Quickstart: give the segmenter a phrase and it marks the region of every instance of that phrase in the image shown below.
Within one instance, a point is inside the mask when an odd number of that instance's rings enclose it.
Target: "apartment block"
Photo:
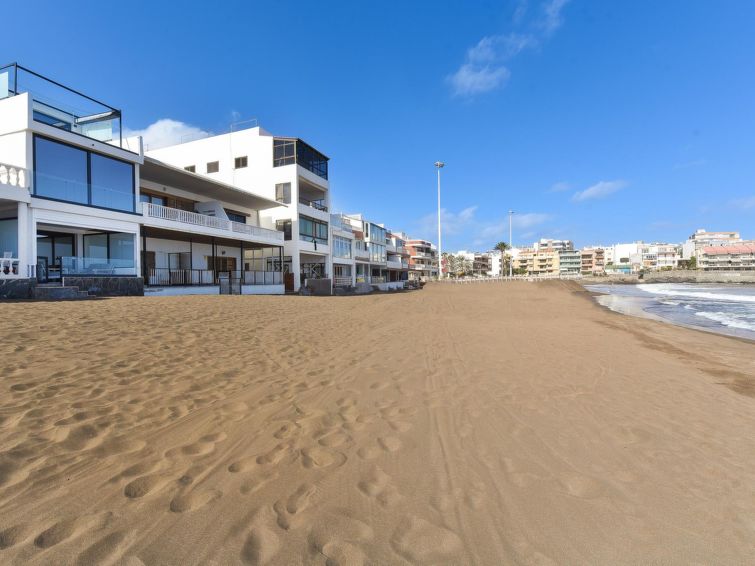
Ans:
[[[707,271],[755,271],[755,241],[742,241],[736,244],[710,246],[706,246],[701,249],[698,258],[698,268]]]
[[[567,276],[581,274],[582,262],[582,258],[580,250],[568,249],[563,249],[558,251],[559,265],[559,274]]]
[[[604,248],[584,248],[581,252],[581,273],[584,275],[600,275],[605,273],[605,257]]]
[[[147,151],[148,155],[206,178],[234,186],[246,192],[277,203],[277,206],[260,210],[258,220],[260,227],[281,231],[284,235],[284,259],[283,266],[287,291],[297,291],[306,279],[331,277],[330,213],[329,158],[324,154],[299,138],[274,135],[258,126],[190,141],[173,146]]]
[[[418,280],[425,281],[437,278],[439,273],[437,249],[433,243],[427,240],[417,239],[412,239],[404,234],[402,234],[409,257],[408,266],[408,279],[414,281]]]
[[[687,260],[693,257],[698,257],[703,248],[715,246],[728,245],[734,244],[742,241],[739,232],[733,231],[715,231],[711,232],[704,229],[697,229],[682,245],[682,258]]]

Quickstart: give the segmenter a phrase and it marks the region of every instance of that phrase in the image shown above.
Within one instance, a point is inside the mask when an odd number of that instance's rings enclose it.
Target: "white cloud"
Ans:
[[[543,13],[544,15],[541,24],[545,34],[549,35],[559,28],[563,23],[561,12],[566,5],[571,0],[550,0],[543,5]]]
[[[591,186],[584,190],[575,193],[572,198],[573,201],[578,202],[592,199],[603,198],[611,194],[628,186],[627,182],[623,180],[615,180],[611,181],[601,181]]]
[[[467,50],[464,61],[455,72],[446,77],[454,96],[469,97],[494,90],[503,86],[512,74],[505,64],[526,49],[536,48],[542,41],[553,33],[562,23],[561,11],[569,0],[547,0],[541,5],[542,11],[541,17],[525,27],[525,33],[510,33],[486,36],[479,40],[477,44]],[[516,7],[513,20],[517,28],[524,19],[527,9],[527,1],[523,0]]]
[[[495,67],[485,66],[479,66],[468,63],[463,65],[452,75],[447,78],[452,87],[454,96],[470,96],[490,91],[499,87],[506,82],[510,75],[510,71],[504,66]]]
[[[550,187],[549,192],[562,192],[570,190],[573,186],[567,182],[561,181],[555,183]]]
[[[156,121],[145,128],[140,130],[131,130],[124,127],[124,137],[143,136],[146,151],[147,150],[152,150],[193,140],[209,136],[211,133],[194,126],[178,121],[165,118]]]
[[[470,206],[457,213],[450,212],[445,209],[441,208],[441,220],[442,230],[444,235],[457,235],[462,233],[470,227],[474,222],[475,213],[478,207],[476,206]],[[420,231],[425,237],[429,237],[435,233],[435,238],[430,238],[433,242],[437,237],[437,213],[431,213],[420,219],[419,224]]]
[[[471,247],[475,249],[485,249],[491,247],[500,240],[508,241],[509,227],[507,214],[504,218],[494,221],[484,221],[476,218],[477,206],[470,206],[458,212],[452,212],[445,209],[441,210],[442,231],[446,249],[450,246]],[[533,229],[536,229],[553,218],[551,214],[528,212],[530,213],[513,214],[512,224],[516,241],[526,237],[520,232],[525,231],[534,233]],[[421,218],[418,223],[417,236],[435,242],[437,238],[437,213],[431,213]]]

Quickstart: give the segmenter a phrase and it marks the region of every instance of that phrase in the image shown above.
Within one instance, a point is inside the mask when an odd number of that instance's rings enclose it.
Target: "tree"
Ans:
[[[503,241],[499,241],[493,248],[501,252],[501,270],[503,275],[507,274],[509,270],[509,262],[511,261],[511,257],[504,252],[512,247],[509,244]]]

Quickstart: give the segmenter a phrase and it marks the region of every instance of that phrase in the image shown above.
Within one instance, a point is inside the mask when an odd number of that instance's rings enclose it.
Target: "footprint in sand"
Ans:
[[[386,507],[396,505],[402,498],[397,489],[392,485],[390,476],[376,466],[365,478],[358,483],[358,487],[360,491],[369,497],[373,497],[382,505]]]
[[[267,465],[279,463],[289,451],[291,445],[287,443],[280,443],[268,452],[257,457],[257,463],[261,465]]]
[[[344,464],[347,459],[346,455],[340,452],[332,452],[316,447],[306,448],[301,450],[302,464],[305,468],[323,468],[333,466],[338,467]]]
[[[282,499],[276,502],[273,507],[277,517],[277,523],[282,529],[289,530],[293,525],[295,516],[309,506],[311,497],[316,493],[316,487],[310,484],[304,483],[291,495],[287,498]]]
[[[374,459],[385,453],[391,453],[400,450],[403,444],[397,437],[389,436],[387,437],[381,437],[377,439],[377,443],[362,447],[358,449],[357,453],[360,458],[367,460]]]
[[[182,513],[195,510],[206,505],[212,501],[216,500],[222,497],[222,492],[218,490],[211,490],[201,491],[194,490],[184,493],[180,493],[174,497],[170,503],[170,511],[177,513]]]
[[[247,537],[241,552],[241,558],[244,563],[257,566],[261,566],[270,562],[278,552],[280,547],[280,540],[277,534],[272,530],[265,526],[259,525],[252,528]]]
[[[326,566],[360,566],[366,562],[366,554],[361,545],[373,540],[374,534],[373,529],[362,521],[349,515],[347,511],[334,510],[323,513],[322,519],[313,526],[308,538],[309,546],[314,555],[310,557],[312,562],[321,556],[326,556]]]
[[[0,550],[14,546],[24,541],[32,534],[30,526],[23,524],[15,525],[0,531]]]
[[[140,477],[128,483],[124,488],[124,495],[130,499],[138,499],[154,491],[166,483],[166,480],[160,476],[155,474]]]
[[[412,563],[430,564],[441,563],[464,563],[459,557],[462,546],[461,540],[457,534],[445,528],[431,523],[421,518],[410,515],[400,522],[390,541],[394,550],[401,556]]]
[[[79,555],[77,561],[77,565],[82,566],[86,566],[94,564],[102,564],[112,559],[123,551],[125,545],[123,544],[126,539],[125,533],[120,531],[115,531],[105,536],[90,546]]]

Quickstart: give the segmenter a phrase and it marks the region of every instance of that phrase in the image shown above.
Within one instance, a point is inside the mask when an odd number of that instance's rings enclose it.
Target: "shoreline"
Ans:
[[[657,298],[651,296],[643,297],[622,296],[587,288],[589,286],[598,286],[593,283],[581,283],[590,294],[595,304],[604,309],[616,314],[649,320],[652,320],[682,328],[743,340],[747,343],[755,343],[755,338],[752,331],[730,327],[720,324],[716,326],[708,326],[686,322],[654,313],[647,310]],[[737,284],[716,284],[720,286],[734,286]],[[701,285],[712,285],[707,283],[697,283]],[[753,284],[745,284],[752,288]]]

